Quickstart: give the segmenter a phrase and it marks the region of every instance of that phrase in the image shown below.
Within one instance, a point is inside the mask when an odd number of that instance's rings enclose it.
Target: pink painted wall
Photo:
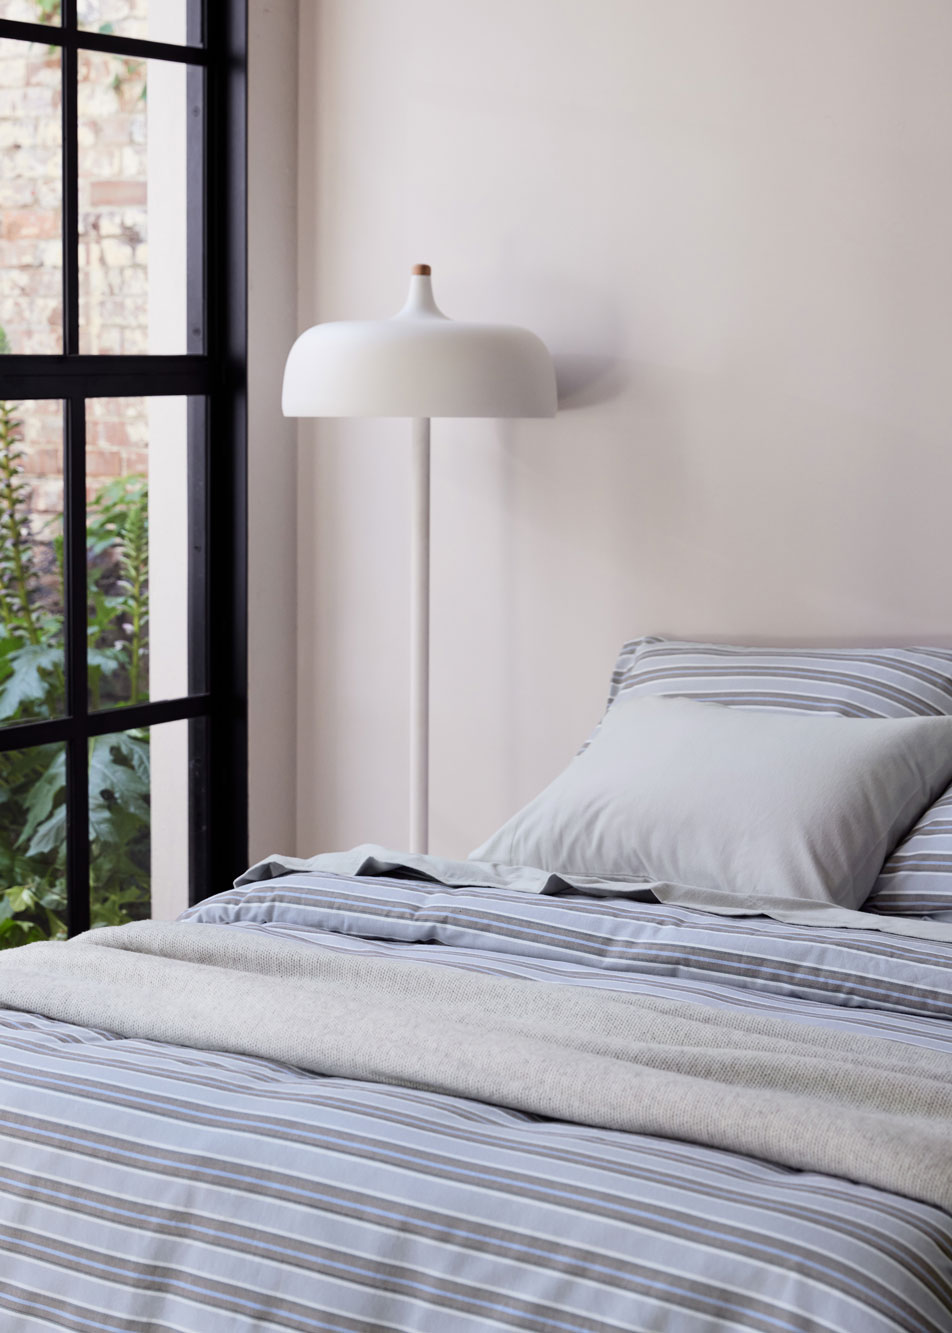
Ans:
[[[401,305],[410,263],[431,262],[439,301],[450,315],[525,323],[545,338],[558,360],[565,408],[555,421],[435,423],[434,432],[433,840],[436,851],[462,855],[562,766],[599,714],[616,646],[636,633],[794,642],[951,641],[952,349],[952,7],[944,0],[486,0],[474,5],[425,0],[314,0],[301,8],[300,327],[319,319],[389,315]],[[397,421],[302,423],[299,484],[298,847],[302,853],[371,839],[400,847],[406,840],[407,428]]]

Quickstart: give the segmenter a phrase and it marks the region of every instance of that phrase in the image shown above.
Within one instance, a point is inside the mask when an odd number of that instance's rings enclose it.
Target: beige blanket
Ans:
[[[560,1120],[677,1138],[854,1180],[952,1209],[952,1057],[887,1039],[868,1038],[732,1010],[573,986],[494,978],[445,966],[331,953],[227,926],[150,923],[94,931],[68,943],[38,943],[0,954],[0,1005],[141,1038],[258,1056],[334,1076],[397,1084],[481,1100]]]

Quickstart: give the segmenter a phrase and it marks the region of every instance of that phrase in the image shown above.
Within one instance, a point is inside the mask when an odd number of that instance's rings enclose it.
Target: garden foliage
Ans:
[[[62,531],[35,530],[30,511],[30,487],[23,474],[22,424],[13,405],[0,402],[0,723],[62,716],[65,707]],[[146,478],[130,476],[107,483],[89,503],[87,518],[88,638],[89,703],[92,709],[141,702],[148,698],[148,499]],[[64,745],[50,745],[0,753],[0,948],[65,934],[65,882],[66,769]],[[89,740],[91,910],[93,924],[117,924],[149,915],[150,757],[148,731],[132,730]]]

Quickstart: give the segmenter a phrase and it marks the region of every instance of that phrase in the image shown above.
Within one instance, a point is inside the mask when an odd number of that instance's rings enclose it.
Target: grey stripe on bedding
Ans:
[[[781,896],[767,889],[762,893],[754,879],[742,892],[709,883],[706,887],[654,879],[627,872],[587,873],[576,870],[544,870],[531,865],[475,859],[475,854],[460,862],[428,854],[393,851],[373,844],[361,844],[344,852],[322,853],[306,859],[270,854],[234,881],[236,890],[255,882],[284,877],[295,872],[333,873],[352,878],[398,878],[428,881],[455,888],[515,889],[527,894],[544,895],[583,894],[590,897],[625,897],[641,901],[655,901],[726,916],[765,916],[781,922],[847,930],[874,931],[952,944],[952,927],[940,919],[892,916],[853,909],[819,897]],[[493,854],[489,843],[477,850]]]
[[[859,717],[910,717],[952,714],[952,649],[922,648],[870,649],[828,649],[760,648],[685,642],[646,637],[624,644],[612,675],[609,702],[624,694],[690,693],[691,697],[748,707],[805,709]]]

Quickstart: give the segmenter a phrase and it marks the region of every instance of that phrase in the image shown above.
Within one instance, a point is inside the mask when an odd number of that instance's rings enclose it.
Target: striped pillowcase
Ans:
[[[885,914],[908,915],[926,915],[934,913],[952,913],[952,787],[923,816],[885,863],[867,905],[869,909]]]
[[[952,715],[952,649],[920,648],[844,649],[789,649],[744,647],[667,640],[653,635],[624,644],[612,676],[609,706],[619,697],[633,695],[672,695],[748,709],[786,710],[853,717],[889,718]],[[888,859],[866,904],[868,910],[895,915],[924,915],[952,911],[952,787],[922,817]]]

